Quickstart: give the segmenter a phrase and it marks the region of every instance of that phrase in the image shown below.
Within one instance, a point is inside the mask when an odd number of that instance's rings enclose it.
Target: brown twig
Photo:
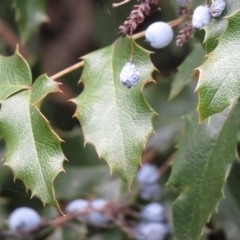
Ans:
[[[173,153],[164,163],[159,169],[160,176],[162,176],[169,168],[170,167],[173,160],[176,154],[177,153]]]
[[[84,62],[82,61],[80,62],[75,64],[55,74],[50,77],[53,80],[55,80],[77,69],[84,66]],[[184,16],[184,17],[177,19],[174,20],[167,23],[172,27],[174,27],[184,22],[189,20],[189,16]],[[132,40],[136,40],[140,38],[145,36],[145,31],[143,31],[136,34],[132,35]]]
[[[118,3],[114,3],[113,2],[112,7],[118,7],[127,3],[131,1],[132,0],[124,0],[124,1]]]

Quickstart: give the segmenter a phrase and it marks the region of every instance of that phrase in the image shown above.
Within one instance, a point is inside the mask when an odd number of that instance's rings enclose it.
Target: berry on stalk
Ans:
[[[173,31],[170,25],[164,22],[155,22],[148,27],[145,33],[146,41],[154,48],[158,49],[163,48],[169,45],[171,42],[173,38]]]
[[[164,213],[164,207],[160,204],[156,202],[152,202],[145,206],[143,210],[141,212],[141,216],[144,221],[151,222],[162,222],[164,219],[165,218]]]
[[[160,223],[151,222],[149,223],[141,223],[136,226],[134,230],[134,233],[136,240],[164,240],[166,236],[169,231],[168,227],[166,224]]]
[[[158,168],[155,166],[151,164],[145,163],[138,171],[136,177],[137,182],[141,185],[144,184],[151,184],[156,182],[159,178],[160,177]]]
[[[89,208],[90,206],[89,202],[87,200],[83,199],[77,199],[72,201],[67,205],[66,210],[67,214],[68,213],[80,211],[83,211]],[[75,218],[80,221],[85,222],[87,221],[87,213],[85,214],[80,214],[80,215]]]
[[[130,88],[138,82],[140,78],[140,75],[136,68],[136,66],[131,62],[127,62],[123,67],[120,74],[120,80],[122,84],[128,88]]]
[[[226,1],[224,0],[214,0],[210,8],[210,12],[213,18],[214,17],[220,17],[220,16],[225,8],[226,6]]]
[[[208,6],[206,5],[202,6],[198,6],[194,11],[192,18],[192,24],[194,28],[200,29],[210,22],[211,18],[210,10]]]
[[[96,199],[91,202],[90,207],[92,208],[90,213],[86,222],[95,227],[103,227],[107,225],[110,221],[110,220],[107,216],[100,212],[106,207],[106,206],[108,202],[107,200],[98,198],[100,199]]]
[[[22,231],[28,231],[36,228],[40,226],[41,222],[41,219],[38,213],[34,210],[30,208],[26,207],[21,207],[16,209],[10,214],[9,219],[9,229],[15,232]]]

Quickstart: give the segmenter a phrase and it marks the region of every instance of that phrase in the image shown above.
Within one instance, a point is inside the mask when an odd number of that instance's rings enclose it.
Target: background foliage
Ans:
[[[222,18],[214,20],[205,27],[205,39],[202,45],[204,30],[196,31],[187,44],[180,48],[175,46],[174,41],[167,47],[159,50],[151,49],[143,38],[136,40],[134,61],[141,74],[140,84],[129,90],[125,89],[117,78],[124,63],[128,61],[131,53],[129,38],[120,38],[112,45],[118,37],[117,32],[118,27],[129,14],[135,2],[130,2],[122,7],[112,8],[112,0],[79,0],[17,1],[1,0],[0,17],[0,131],[2,138],[0,142],[0,157],[4,159],[0,164],[0,225],[6,225],[6,219],[11,211],[20,206],[31,206],[48,219],[53,219],[60,215],[56,210],[63,209],[69,201],[82,197],[89,199],[100,197],[112,200],[118,199],[125,194],[133,181],[128,205],[135,203],[146,204],[138,196],[134,177],[140,162],[150,162],[157,165],[162,173],[160,181],[162,189],[158,199],[166,208],[168,219],[174,226],[174,234],[168,237],[182,240],[209,239],[239,239],[239,181],[240,167],[237,161],[238,132],[240,123],[239,108],[239,78],[238,65],[239,61],[240,5],[238,0],[227,0],[227,7]],[[88,239],[129,239],[118,229],[100,231],[83,227],[78,231],[70,231],[66,229],[58,229],[46,239],[79,239],[88,233]],[[150,23],[160,20],[167,22],[179,17],[176,12],[177,2],[162,0],[160,2],[161,12],[156,7],[136,31],[143,31]],[[80,56],[84,56],[84,68],[79,68],[55,81],[48,77],[77,62]],[[190,6],[195,7],[203,3],[197,0]],[[176,35],[182,26],[173,28]],[[174,158],[171,169],[167,164]],[[75,230],[80,226],[72,223]],[[151,83],[151,74],[155,82]],[[42,203],[51,204],[44,207]],[[20,41],[19,48],[15,45]]]

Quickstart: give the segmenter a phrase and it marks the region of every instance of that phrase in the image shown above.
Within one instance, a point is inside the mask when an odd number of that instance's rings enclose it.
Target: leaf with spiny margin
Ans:
[[[220,18],[216,18],[211,21],[211,22],[204,27],[206,33],[204,43],[205,41],[205,44],[206,52],[209,53],[211,52],[217,47],[219,38],[223,32],[224,32],[227,27],[227,19],[223,17],[226,16],[228,16],[232,14],[240,8],[240,1],[238,0],[226,0],[226,5],[225,9]]]
[[[26,89],[31,85],[31,75],[29,67],[23,58],[18,53],[18,49],[13,56],[8,57],[0,56],[0,70],[1,68],[0,75],[0,103],[12,94],[21,90]]]
[[[141,159],[142,152],[148,137],[153,130],[151,121],[154,113],[145,100],[142,93],[142,89],[147,82],[152,81],[151,74],[153,67],[150,61],[150,54],[135,44],[134,45],[134,63],[140,75],[140,81],[128,90],[120,81],[119,75],[126,62],[128,62],[131,54],[131,41],[127,38],[120,38],[112,45],[94,52],[84,57],[84,67],[81,79],[84,85],[84,90],[78,97],[73,100],[77,106],[76,116],[80,121],[84,133],[85,141],[94,144],[99,156],[107,161],[111,170],[121,177],[130,187]]]
[[[199,81],[197,86],[197,90],[199,93],[199,99],[198,108],[200,115],[200,121],[216,113],[224,110],[227,106],[232,104],[239,98],[240,94],[240,73],[239,69],[240,57],[239,53],[240,51],[240,10],[228,18],[228,26],[226,30],[222,35],[219,41],[219,43],[216,49],[208,55],[207,59],[203,65],[199,68],[200,74]]]
[[[12,170],[15,178],[22,180],[26,187],[32,191],[32,196],[37,196],[45,203],[53,205],[59,208],[58,204],[55,198],[53,187],[53,181],[57,174],[63,170],[62,164],[64,159],[60,146],[60,141],[56,134],[52,131],[48,122],[41,113],[39,109],[41,101],[48,93],[58,91],[58,84],[50,79],[46,75],[42,75],[36,80],[32,86],[24,86],[28,89],[15,94],[2,102],[0,114],[0,132],[6,143],[5,165],[9,166]],[[9,71],[21,72],[21,69],[28,69],[25,73],[24,71],[18,76],[25,79],[26,83],[31,83],[31,72],[26,63],[20,56],[18,64],[8,64],[8,68],[2,70],[1,74],[9,77],[9,83],[16,81],[17,75],[8,75]],[[23,83],[20,78],[19,82]],[[19,53],[14,54],[19,55]]]
[[[16,20],[20,34],[21,42],[25,43],[39,27],[42,23],[46,22],[48,19],[45,12],[45,0],[15,0],[14,2],[14,6],[16,13]]]
[[[175,186],[179,191],[180,195],[175,201],[172,206],[174,227],[176,239],[181,240],[195,240],[199,239],[203,228],[213,212],[217,209],[218,200],[222,197],[222,190],[231,166],[237,158],[237,153],[236,148],[238,140],[238,132],[240,125],[240,103],[238,103],[231,108],[227,108],[223,112],[213,116],[209,125],[206,121],[198,125],[198,119],[195,111],[185,117],[186,125],[185,133],[180,141],[177,154],[173,162],[172,171],[168,183]]]
[[[179,65],[178,71],[172,83],[171,88],[169,99],[170,100],[171,100],[177,96],[184,88],[191,81],[194,74],[194,69],[198,67],[203,61],[203,60],[205,53],[203,46],[199,43],[198,42],[193,45],[193,49],[192,51],[186,58],[180,66]]]

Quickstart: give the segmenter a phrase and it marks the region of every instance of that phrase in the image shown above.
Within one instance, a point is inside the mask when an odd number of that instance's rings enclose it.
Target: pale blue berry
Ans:
[[[211,6],[210,8],[210,12],[213,18],[214,17],[220,17],[220,16],[225,8],[226,6],[226,1],[224,0],[214,0],[214,1]]]
[[[121,72],[120,75],[120,80],[122,84],[128,88],[130,88],[138,82],[140,78],[140,75],[135,66],[132,62],[127,62],[123,67]]]
[[[157,167],[153,165],[146,163],[139,169],[136,175],[136,179],[137,181],[140,185],[145,184],[143,185],[155,183],[159,178],[159,171]]]
[[[134,229],[134,233],[136,240],[164,240],[166,236],[169,231],[168,226],[162,223],[149,222],[151,223],[141,223],[137,225]]]
[[[92,201],[90,205],[91,209],[91,210],[88,216],[88,220],[87,222],[91,225],[97,227],[103,227],[107,225],[110,221],[110,220],[107,216],[100,212],[102,210],[104,210],[104,209],[108,203],[108,201],[104,199],[96,199]],[[98,211],[99,209],[100,211]]]
[[[173,38],[173,31],[170,25],[164,22],[155,22],[148,27],[145,33],[146,41],[154,48],[158,49],[163,48],[169,45],[171,42]]]
[[[159,197],[161,190],[159,183],[155,182],[157,183],[145,184],[140,185],[139,190],[139,194],[142,199],[146,200],[150,200],[157,199]]]
[[[9,229],[15,232],[22,231],[28,231],[36,228],[40,226],[41,222],[41,219],[38,213],[34,210],[30,208],[26,207],[22,207],[18,208],[11,213],[9,217]]]
[[[194,28],[200,29],[210,22],[211,18],[210,10],[208,6],[206,5],[202,6],[198,6],[194,11],[192,18],[192,24]]]
[[[144,207],[144,208],[140,213],[143,220],[149,222],[162,222],[165,218],[165,212],[164,208],[161,204],[154,202],[152,203],[150,203]]]
[[[79,211],[79,212],[89,209],[90,205],[90,204],[87,200],[83,199],[78,199],[74,200],[69,203],[66,208],[66,212],[68,213],[75,212]],[[80,221],[85,222],[87,221],[87,213],[83,214],[78,214],[80,215],[75,218]]]

